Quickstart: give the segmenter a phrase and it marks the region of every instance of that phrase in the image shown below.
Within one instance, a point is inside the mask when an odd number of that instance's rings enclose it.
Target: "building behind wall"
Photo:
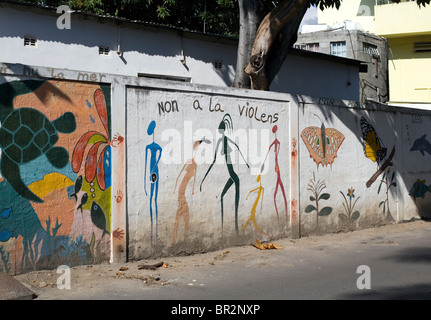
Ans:
[[[364,62],[368,65],[367,72],[360,73],[360,99],[363,103],[368,100],[372,100],[384,103],[389,100],[388,87],[387,52],[388,48],[386,40],[375,35],[356,29],[351,29],[353,24],[347,22],[333,28],[326,28],[322,31],[299,33],[295,47],[297,48],[358,60]]]
[[[347,20],[360,24],[364,30],[387,39],[388,45],[389,99],[392,104],[412,105],[429,109],[431,101],[431,78],[428,71],[431,67],[431,5],[419,7],[416,2],[403,0],[398,3],[388,0],[351,0],[342,2],[339,10],[333,9],[327,9],[318,12],[318,23],[332,26]]]
[[[163,79],[198,84],[230,87],[234,80],[238,43],[238,39],[138,21],[93,15],[83,12],[74,12],[71,16],[71,30],[59,30],[55,25],[60,15],[56,13],[56,8],[8,1],[0,1],[0,42],[5,49],[0,54],[0,61],[4,63],[16,63],[50,68],[61,69],[80,70],[82,79],[93,75],[94,80],[102,74],[106,74]],[[357,60],[320,54],[311,55],[303,50],[293,50],[287,59],[271,85],[271,91],[300,94],[333,99],[359,101],[359,74],[361,62]],[[331,74],[331,81],[327,81],[328,74]]]

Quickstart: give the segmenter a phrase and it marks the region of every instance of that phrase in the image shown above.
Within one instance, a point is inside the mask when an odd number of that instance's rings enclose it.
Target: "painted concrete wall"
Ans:
[[[429,218],[431,200],[429,193],[430,168],[427,162],[429,144],[426,134],[431,118],[429,113],[414,109],[385,107],[370,104],[360,108],[354,104],[322,100],[317,103],[304,103],[300,109],[300,120],[301,142],[300,147],[301,179],[301,218],[301,235],[352,230],[381,224],[405,221],[416,218]],[[326,159],[321,151],[322,141],[326,141]],[[325,138],[320,136],[323,129],[327,133]]]
[[[97,263],[111,259],[111,227],[111,150],[119,144],[122,138],[111,134],[110,85],[4,76],[0,85],[0,144],[1,148],[0,209],[0,252],[1,256],[0,271],[18,273],[67,264],[72,265]]]
[[[243,91],[224,94],[213,94],[210,90],[186,92],[133,87],[127,89],[127,168],[129,236],[129,257],[140,258],[153,255],[190,253],[210,250],[228,245],[244,243],[257,238],[266,239],[286,234],[290,218],[288,204],[290,196],[290,155],[288,146],[290,141],[289,108],[290,102],[271,99],[257,99]]]
[[[428,165],[431,148],[427,131],[431,120],[429,111],[304,96],[230,89],[103,74],[105,83],[79,80],[80,72],[68,70],[54,70],[63,79],[52,79],[53,69],[1,63],[0,128],[1,161],[0,236],[1,270],[13,273],[57,267],[62,264],[73,265],[194,253],[286,237],[296,238],[308,235],[359,229],[382,224],[429,217],[431,171]]]

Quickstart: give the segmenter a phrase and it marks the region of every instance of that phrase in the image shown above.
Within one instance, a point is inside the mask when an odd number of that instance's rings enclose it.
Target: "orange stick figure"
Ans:
[[[176,180],[176,183],[174,189],[174,193],[178,182],[178,180],[185,169],[185,174],[181,182],[180,186],[178,190],[178,205],[175,222],[173,237],[173,244],[176,244],[177,234],[178,228],[181,217],[184,219],[185,224],[184,233],[185,238],[188,232],[189,218],[189,207],[187,202],[185,193],[188,185],[191,179],[193,178],[192,194],[194,194],[195,180],[196,182],[197,165],[194,159],[198,148],[202,142],[210,143],[210,141],[203,138],[203,139],[194,143],[193,147],[194,153],[192,159],[187,160],[180,172]]]

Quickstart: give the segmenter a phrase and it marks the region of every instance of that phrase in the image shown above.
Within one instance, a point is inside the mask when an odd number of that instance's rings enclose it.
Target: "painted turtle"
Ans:
[[[44,202],[39,197],[29,190],[22,180],[19,169],[19,165],[27,163],[45,154],[52,165],[57,168],[62,168],[66,166],[69,160],[69,156],[68,152],[64,147],[54,147],[59,138],[57,132],[70,133],[76,129],[76,125],[75,116],[70,112],[65,113],[57,119],[51,122],[44,114],[37,110],[32,108],[20,108],[12,111],[4,120],[0,129],[0,146],[2,150],[1,161],[1,171],[2,175],[12,186],[18,194],[34,202]]]

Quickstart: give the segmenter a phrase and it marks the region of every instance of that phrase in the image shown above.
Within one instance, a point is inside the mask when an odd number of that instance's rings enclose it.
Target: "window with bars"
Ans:
[[[341,57],[345,57],[347,56],[346,51],[346,42],[344,41],[340,41],[336,42],[331,42],[331,54],[337,56]]]
[[[300,49],[309,51],[318,52],[320,51],[319,43],[307,43],[305,44],[296,44],[293,46],[297,49]]]
[[[364,41],[363,46],[363,52],[372,56],[372,57],[379,58],[380,56],[377,46],[372,44],[366,43]]]

